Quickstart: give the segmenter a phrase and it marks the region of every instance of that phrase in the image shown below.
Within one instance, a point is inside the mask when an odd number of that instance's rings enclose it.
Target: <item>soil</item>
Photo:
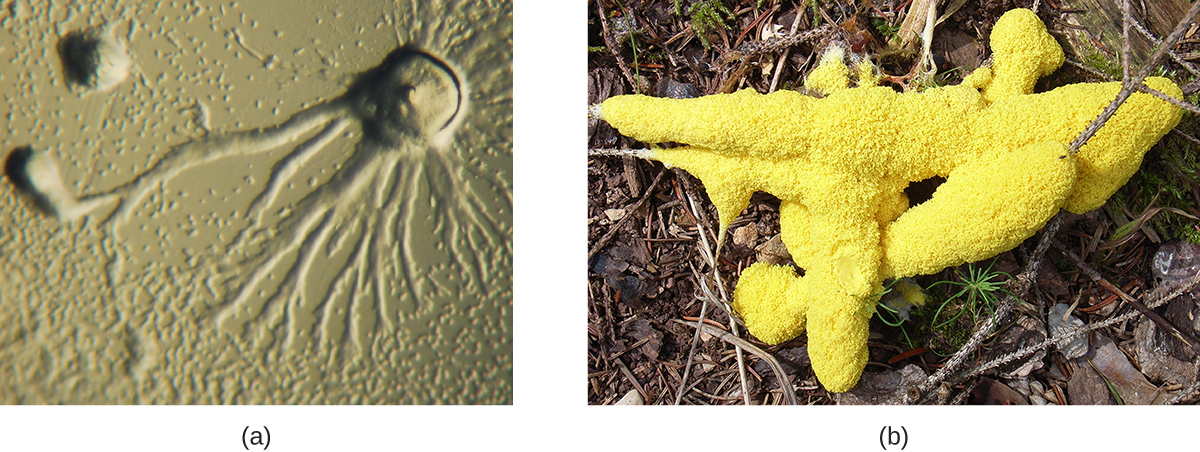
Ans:
[[[716,241],[716,214],[699,180],[683,172],[635,158],[594,154],[589,158],[588,403],[610,405],[636,392],[648,404],[783,404],[778,378],[762,359],[710,334],[701,334],[692,351],[697,329],[689,324],[704,315],[706,322],[743,338],[781,361],[801,404],[852,403],[820,386],[808,365],[805,336],[771,347],[750,336],[719,302],[703,308],[703,297],[728,301],[742,269],[762,259],[781,259],[771,240],[779,234],[778,199],[760,192],[728,231],[716,264],[720,282],[713,285],[709,250]],[[715,26],[706,33],[709,49],[697,36],[687,11],[702,2],[682,0],[680,16],[671,0],[594,0],[589,3],[589,103],[595,104],[611,96],[637,92],[666,97],[692,97],[749,88],[762,92],[799,88],[823,46],[835,38],[849,43],[855,51],[872,53],[897,90],[918,89],[906,76],[917,64],[916,54],[897,51],[887,44],[886,30],[899,25],[908,9],[901,2],[879,1],[854,5],[844,0],[819,2],[815,9],[798,2],[740,0],[723,2],[727,28]],[[1033,251],[1041,233],[1019,247],[971,267],[1016,275],[1032,260],[1044,261],[1015,309],[985,343],[970,353],[968,367],[1046,336],[1046,312],[1055,303],[1076,303],[1075,315],[1090,324],[1131,311],[1130,303],[1112,302],[1118,297],[1053,246],[1042,256]],[[913,364],[926,375],[934,374],[991,313],[987,306],[970,307],[957,298],[946,303],[939,319],[966,312],[945,328],[930,328],[936,311],[959,287],[938,281],[959,281],[970,270],[965,266],[915,278],[933,300],[898,328],[872,318],[867,377],[877,377]],[[1114,230],[1151,207],[1131,202],[1116,211],[1100,209],[1083,216],[1063,214],[1063,225],[1054,237],[1112,285],[1137,298],[1155,286],[1149,264],[1156,250],[1173,236],[1150,225],[1136,230],[1117,246],[1110,240]],[[943,403],[1031,403],[1030,381],[1045,388],[1031,393],[1056,404],[1071,404],[1067,384],[1080,365],[1055,350],[976,376],[943,384],[936,399]],[[1067,12],[1050,0],[970,0],[938,27],[932,45],[939,70],[938,83],[953,83],[988,60],[987,36],[998,17],[1010,8],[1039,6],[1038,13],[1055,34]],[[814,27],[814,15],[823,23],[838,24],[836,33],[821,40],[760,52],[746,52],[747,47],[765,43],[762,29],[803,32]],[[639,149],[648,145],[623,137],[603,122],[589,122],[589,149]],[[1112,339],[1130,355],[1138,318],[1093,332]],[[1039,84],[1038,91],[1088,79],[1088,74],[1069,65]],[[1180,210],[1199,216],[1200,188],[1194,181],[1180,189],[1196,193],[1194,202]],[[1182,385],[1150,379],[1163,392],[1178,391]],[[923,191],[932,192],[938,182],[930,181]]]

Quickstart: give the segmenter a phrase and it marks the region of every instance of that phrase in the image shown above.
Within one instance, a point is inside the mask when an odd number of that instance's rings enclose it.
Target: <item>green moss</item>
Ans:
[[[692,27],[705,49],[710,49],[711,45],[707,37],[708,31],[721,27],[727,30],[732,29],[725,21],[735,19],[734,15],[720,0],[703,0],[692,2],[688,7],[687,14],[690,18]],[[675,14],[683,16],[682,6],[679,0],[674,0]]]
[[[1200,228],[1195,228],[1191,229],[1184,229],[1181,239],[1196,245],[1200,245]]]
[[[958,351],[969,339],[973,333],[974,325],[971,321],[971,315],[957,315],[969,309],[965,300],[947,300],[943,294],[931,294],[925,305],[917,312],[911,325],[913,329],[912,335],[918,341],[924,342],[929,349],[942,356],[950,355]],[[934,325],[932,321],[940,307],[942,316],[950,316],[955,321]]]
[[[1121,80],[1123,72],[1119,60],[1115,61],[1109,58],[1104,54],[1098,50],[1094,50],[1082,56],[1081,63],[1109,77],[1108,79]]]

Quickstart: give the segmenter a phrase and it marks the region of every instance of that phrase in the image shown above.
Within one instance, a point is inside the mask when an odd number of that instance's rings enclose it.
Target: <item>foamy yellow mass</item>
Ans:
[[[600,106],[601,117],[626,135],[648,143],[677,142],[687,146],[654,150],[650,158],[681,168],[701,179],[718,211],[723,230],[748,204],[752,192],[765,191],[780,198],[782,239],[805,276],[799,277],[789,268],[758,263],[745,270],[735,290],[734,307],[753,335],[768,343],[782,343],[808,330],[810,358],[816,375],[828,390],[841,393],[855,386],[867,361],[868,322],[885,279],[937,272],[946,267],[988,258],[1015,246],[1038,231],[1061,207],[1078,214],[1101,206],[1138,168],[1145,152],[1181,120],[1181,110],[1147,94],[1134,94],[1077,155],[1069,155],[1066,147],[1119,92],[1119,83],[1074,84],[1036,95],[1032,92],[1037,79],[1056,70],[1063,62],[1062,50],[1032,11],[1019,9],[1007,12],[996,24],[991,38],[993,64],[968,76],[962,84],[901,94],[887,87],[875,87],[871,76],[849,89],[849,71],[842,57],[825,57],[808,82],[826,97],[817,99],[786,90],[764,95],[749,90],[686,100],[652,98],[640,95],[611,97]],[[903,191],[907,184],[936,176],[947,178],[930,200],[911,208]],[[1146,85],[1178,98],[1183,93],[1170,79],[1147,78]]]

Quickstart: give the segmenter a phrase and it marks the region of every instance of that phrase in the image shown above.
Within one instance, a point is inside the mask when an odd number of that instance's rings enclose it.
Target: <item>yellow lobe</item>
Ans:
[[[806,77],[805,86],[810,89],[817,91],[824,95],[828,95],[848,88],[849,84],[849,70],[844,61],[845,53],[842,47],[835,46],[828,49],[822,56],[819,65]]]

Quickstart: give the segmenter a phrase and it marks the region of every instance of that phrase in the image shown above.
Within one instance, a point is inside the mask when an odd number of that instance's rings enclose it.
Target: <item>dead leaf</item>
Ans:
[[[791,256],[782,241],[781,235],[777,234],[769,240],[755,248],[757,260],[775,265],[781,265],[791,260]]]
[[[1006,385],[990,378],[986,377],[981,377],[979,383],[971,391],[972,400],[974,404],[989,405],[1029,405],[1025,397],[1013,389]]]
[[[658,332],[648,320],[642,319],[636,319],[625,324],[622,328],[623,335],[627,337],[635,344],[644,340],[647,341],[637,349],[650,360],[657,360],[662,346],[662,333]]]

